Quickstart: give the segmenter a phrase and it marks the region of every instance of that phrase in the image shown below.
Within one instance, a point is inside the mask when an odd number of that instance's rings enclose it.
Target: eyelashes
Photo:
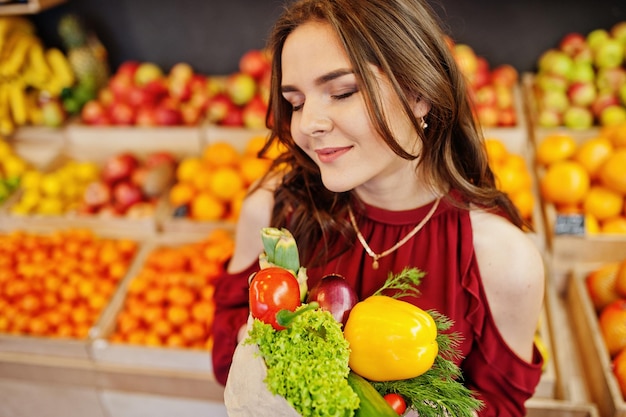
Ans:
[[[351,97],[359,91],[358,89],[354,89],[344,93],[331,95],[330,97],[334,100],[337,101],[341,101],[347,99]],[[304,102],[301,103],[292,105],[292,112],[296,112],[302,109],[304,105]]]

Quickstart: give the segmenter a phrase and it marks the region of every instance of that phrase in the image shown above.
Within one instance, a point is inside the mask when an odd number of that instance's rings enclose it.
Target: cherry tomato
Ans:
[[[249,301],[251,316],[271,325],[277,330],[281,330],[285,328],[281,326],[276,322],[276,313],[284,308],[292,312],[301,304],[299,284],[295,276],[289,270],[279,267],[268,267],[257,272],[252,279],[249,290]]]
[[[398,394],[394,393],[389,393],[383,396],[383,397],[391,407],[398,415],[402,415],[406,410],[406,403],[403,397]]]

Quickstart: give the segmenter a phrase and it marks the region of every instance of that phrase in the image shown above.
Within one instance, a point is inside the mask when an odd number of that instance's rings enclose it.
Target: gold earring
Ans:
[[[421,119],[420,128],[421,126],[422,130],[425,130],[428,126],[428,125],[425,121],[423,117]]]

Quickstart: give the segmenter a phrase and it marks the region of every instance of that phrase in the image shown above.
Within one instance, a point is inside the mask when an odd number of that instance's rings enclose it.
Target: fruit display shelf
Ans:
[[[562,291],[566,284],[566,275],[571,269],[574,262],[594,262],[603,260],[606,253],[611,253],[615,251],[626,253],[626,235],[622,233],[604,233],[597,231],[590,233],[587,224],[581,234],[573,229],[561,228],[567,219],[573,219],[574,223],[580,218],[580,214],[574,213],[570,216],[566,213],[560,213],[554,205],[546,200],[538,189],[538,194],[541,200],[541,212],[546,233],[546,252],[549,256],[549,261],[554,270],[554,278],[557,282],[557,285]],[[537,128],[533,130],[532,135],[537,144],[550,135],[559,134],[564,134],[573,138],[578,146],[591,139],[598,137],[600,132],[599,128],[588,129],[580,131],[561,128]],[[539,182],[545,173],[546,168],[535,163],[536,176]]]
[[[609,251],[604,253],[604,259],[593,262],[579,262],[574,265],[568,277],[567,284],[566,300],[569,314],[575,331],[576,342],[581,355],[584,359],[583,364],[588,389],[593,402],[597,405],[601,415],[605,417],[626,417],[626,402],[621,393],[618,382],[613,373],[611,359],[606,345],[603,339],[595,309],[586,287],[585,278],[588,273],[610,262],[623,260],[625,251]]]

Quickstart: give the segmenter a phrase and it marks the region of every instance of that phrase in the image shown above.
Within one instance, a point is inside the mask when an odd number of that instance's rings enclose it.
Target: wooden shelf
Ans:
[[[0,16],[5,15],[12,15],[35,14],[52,7],[66,2],[66,0],[30,0],[26,3],[4,3],[0,2]]]

